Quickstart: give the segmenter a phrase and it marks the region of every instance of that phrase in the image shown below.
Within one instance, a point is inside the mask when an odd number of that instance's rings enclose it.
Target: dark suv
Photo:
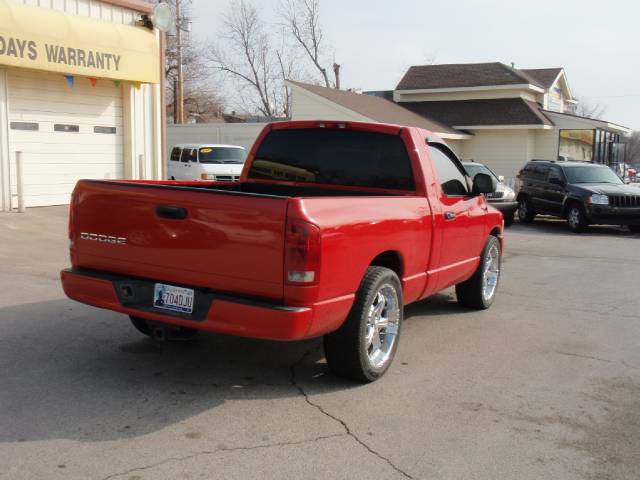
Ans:
[[[640,189],[627,185],[607,166],[585,162],[532,160],[519,172],[517,186],[518,192],[517,199],[519,203],[518,214],[520,221],[531,222],[537,214],[551,215],[568,219],[569,228],[576,232],[582,231],[590,224],[628,225],[632,232],[640,232]]]

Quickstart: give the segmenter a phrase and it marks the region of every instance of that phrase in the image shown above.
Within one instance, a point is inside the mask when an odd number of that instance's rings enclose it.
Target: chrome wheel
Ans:
[[[365,340],[367,355],[373,367],[378,368],[382,367],[389,359],[392,353],[398,334],[400,318],[400,308],[397,291],[393,285],[387,284],[383,284],[379,289],[375,295],[367,316],[367,323],[365,331]]]
[[[572,207],[569,212],[568,219],[569,224],[572,229],[576,229],[579,228],[581,221],[581,213],[577,207]]]
[[[495,294],[500,272],[500,251],[498,245],[494,243],[488,251],[484,263],[483,269],[482,292],[483,297],[486,302],[490,301]]]

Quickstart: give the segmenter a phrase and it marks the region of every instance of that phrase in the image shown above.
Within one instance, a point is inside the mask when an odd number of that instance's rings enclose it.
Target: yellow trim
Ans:
[[[146,28],[113,23],[84,17],[69,15],[59,11],[17,4],[10,0],[0,0],[0,64],[76,75],[151,83],[160,83],[160,55],[158,42],[154,33]]]

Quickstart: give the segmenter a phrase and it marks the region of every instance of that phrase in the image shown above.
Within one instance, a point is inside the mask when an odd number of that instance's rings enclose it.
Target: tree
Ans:
[[[222,42],[211,46],[208,57],[214,70],[223,74],[226,78],[231,79],[236,88],[236,94],[241,105],[248,111],[257,112],[268,118],[275,118],[288,115],[289,101],[288,94],[283,85],[283,79],[292,74],[294,67],[294,61],[285,51],[274,48],[274,38],[269,32],[269,26],[260,15],[255,6],[247,0],[232,0],[229,12],[225,15],[223,23]]]
[[[635,164],[640,163],[640,131],[634,131],[624,139],[625,146],[625,161],[628,163]]]
[[[327,88],[331,88],[328,71],[322,58],[324,54],[324,37],[322,28],[319,21],[319,0],[282,0],[280,8],[280,16],[286,30],[291,36],[294,41],[305,53],[320,74],[324,84]],[[333,60],[332,65],[335,77],[335,85],[339,87],[339,72],[340,66]]]
[[[576,110],[576,114],[586,118],[601,119],[606,112],[606,106],[598,103],[592,103],[585,99],[582,97],[577,99],[579,103]]]

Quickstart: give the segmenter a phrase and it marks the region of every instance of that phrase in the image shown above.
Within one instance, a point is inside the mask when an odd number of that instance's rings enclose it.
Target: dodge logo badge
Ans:
[[[83,240],[87,240],[119,245],[123,245],[127,243],[127,239],[124,237],[120,237],[112,236],[101,234],[93,233],[81,232],[80,237]]]

